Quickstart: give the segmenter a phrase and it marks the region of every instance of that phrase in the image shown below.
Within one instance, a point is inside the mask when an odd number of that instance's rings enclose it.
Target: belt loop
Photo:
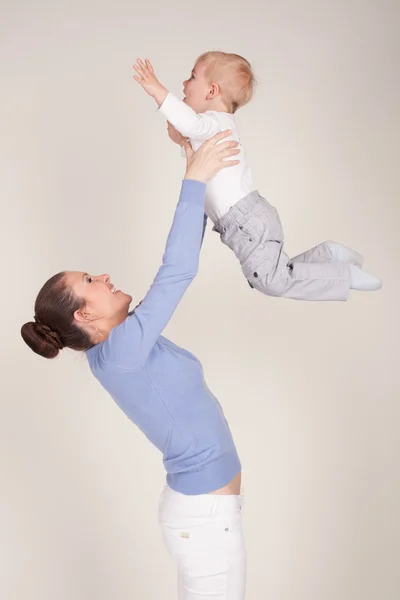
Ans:
[[[218,511],[218,495],[213,495],[213,501],[211,505],[210,514],[210,516],[213,520],[217,515]]]
[[[169,488],[168,483],[166,483],[160,495],[158,505],[158,510],[159,520],[160,518],[161,512],[163,508],[163,504],[168,488]]]
[[[241,487],[239,496],[240,500],[240,506],[239,510],[241,514],[243,511],[244,506],[245,502],[244,489],[245,488]]]

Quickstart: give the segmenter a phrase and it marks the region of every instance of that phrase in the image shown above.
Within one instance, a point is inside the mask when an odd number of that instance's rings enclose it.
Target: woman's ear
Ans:
[[[80,309],[74,312],[74,319],[78,322],[84,324],[90,323],[93,319],[91,314],[82,309]]]

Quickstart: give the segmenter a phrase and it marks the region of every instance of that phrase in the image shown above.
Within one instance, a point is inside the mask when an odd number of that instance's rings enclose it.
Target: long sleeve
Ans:
[[[191,180],[184,180],[174,218],[167,242],[162,264],[149,290],[140,305],[127,317],[123,323],[112,330],[107,340],[103,343],[102,354],[103,360],[117,367],[129,369],[144,365],[150,352],[173,314],[186,290],[196,275],[198,270],[200,248],[205,227],[204,204],[206,184]]]
[[[196,113],[193,109],[177,98],[173,94],[169,93],[161,106],[160,105],[159,111],[184,137],[188,137],[195,140],[205,140],[209,139],[221,131],[220,126],[215,116],[211,113]]]

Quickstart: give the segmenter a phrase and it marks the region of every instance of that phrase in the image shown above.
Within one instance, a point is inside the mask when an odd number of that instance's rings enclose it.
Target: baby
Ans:
[[[379,289],[382,285],[379,279],[361,270],[363,259],[360,254],[336,242],[327,241],[293,258],[289,258],[284,249],[284,236],[277,210],[263,198],[254,187],[251,172],[240,145],[239,164],[229,169],[222,169],[207,185],[205,210],[224,244],[231,248],[240,262],[242,270],[250,286],[268,295],[303,300],[347,300],[350,289],[368,291]],[[239,55],[215,51],[205,53],[198,58],[189,79],[183,83],[185,97],[182,101],[170,93],[158,80],[149,60],[136,60],[134,78],[157,103],[161,114],[167,119],[170,138],[182,146],[189,141],[194,152],[207,140],[220,131],[231,130],[231,139],[240,142],[234,115],[237,110],[249,102],[253,93],[255,79],[249,62]]]

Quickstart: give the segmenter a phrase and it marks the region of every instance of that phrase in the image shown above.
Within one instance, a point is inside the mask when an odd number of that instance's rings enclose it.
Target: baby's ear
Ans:
[[[220,89],[219,85],[215,83],[211,83],[209,89],[208,95],[207,95],[206,99],[212,99],[216,97],[220,94]]]

